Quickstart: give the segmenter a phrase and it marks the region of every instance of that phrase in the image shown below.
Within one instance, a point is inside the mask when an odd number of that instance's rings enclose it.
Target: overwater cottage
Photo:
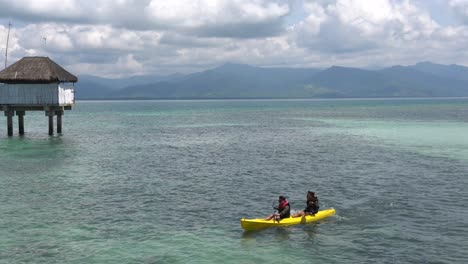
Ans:
[[[70,110],[75,103],[74,84],[78,81],[77,77],[67,71],[47,57],[25,57],[0,72],[0,108],[4,113],[7,118],[7,126],[8,136],[13,136],[13,116],[17,114],[18,118],[19,134],[24,135],[24,116],[27,111],[44,111],[49,120],[49,135],[53,135],[54,131],[54,121],[53,117],[57,115],[57,133],[62,133],[62,116],[65,110]]]

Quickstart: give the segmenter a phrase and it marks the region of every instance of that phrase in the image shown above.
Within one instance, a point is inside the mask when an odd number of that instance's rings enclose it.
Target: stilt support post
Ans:
[[[46,111],[45,113],[48,117],[49,131],[49,135],[53,135],[54,133],[54,111]]]
[[[55,113],[57,117],[57,133],[60,134],[62,133],[62,118],[64,111],[55,111]]]
[[[25,111],[16,111],[16,115],[18,116],[18,123],[19,133],[20,135],[24,135],[24,119]]]
[[[14,111],[10,110],[6,110],[4,113],[7,118],[7,132],[8,136],[13,136],[13,121]]]

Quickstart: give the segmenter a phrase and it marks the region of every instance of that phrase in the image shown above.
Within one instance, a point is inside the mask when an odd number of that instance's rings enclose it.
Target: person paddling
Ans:
[[[319,201],[317,196],[315,196],[315,193],[310,191],[308,191],[307,196],[306,207],[304,210],[296,212],[293,216],[294,217],[301,217],[307,215],[314,215],[318,212],[319,208]]]
[[[279,196],[278,205],[278,206],[273,208],[279,212],[266,217],[265,220],[269,220],[274,219],[275,221],[279,221],[281,219],[290,217],[290,205],[285,196]]]

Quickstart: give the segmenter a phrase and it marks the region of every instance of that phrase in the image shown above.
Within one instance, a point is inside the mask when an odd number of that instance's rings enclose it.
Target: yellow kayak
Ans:
[[[246,219],[244,218],[240,220],[242,228],[245,230],[256,230],[271,227],[289,226],[291,225],[304,224],[314,222],[335,215],[336,212],[334,208],[329,208],[331,209],[321,210],[314,215],[309,215],[302,217],[297,217],[293,218],[293,217],[281,219],[279,222],[274,220],[264,220],[263,218],[251,219]]]

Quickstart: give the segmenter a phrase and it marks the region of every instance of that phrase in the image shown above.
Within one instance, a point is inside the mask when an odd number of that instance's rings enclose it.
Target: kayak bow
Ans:
[[[308,215],[301,217],[292,217],[281,219],[279,222],[274,220],[264,220],[263,218],[249,219],[244,218],[240,220],[241,226],[244,230],[257,230],[265,228],[273,227],[288,226],[293,225],[304,224],[314,222],[335,215],[336,212],[334,208],[329,208],[331,209],[322,210],[318,212],[314,215]]]

